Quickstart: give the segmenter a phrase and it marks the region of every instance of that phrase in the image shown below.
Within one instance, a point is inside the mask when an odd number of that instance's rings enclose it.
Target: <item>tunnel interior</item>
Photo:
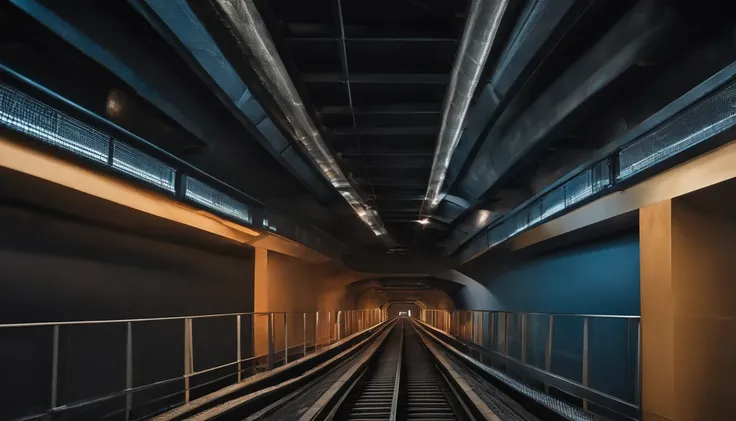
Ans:
[[[415,328],[404,339],[466,352],[468,358],[580,412],[613,419],[730,421],[735,410],[731,339],[736,337],[732,251],[736,170],[736,2],[643,0],[318,0],[114,0],[103,2],[11,0],[0,3],[0,388],[0,419],[145,419],[229,386],[282,373],[363,342],[366,350],[388,325]],[[398,349],[399,333],[386,331],[391,349]],[[415,320],[392,324],[406,310]]]
[[[421,308],[419,304],[413,303],[394,302],[389,304],[387,310],[389,317],[398,317],[400,313],[403,313],[410,317],[418,318],[421,313]]]

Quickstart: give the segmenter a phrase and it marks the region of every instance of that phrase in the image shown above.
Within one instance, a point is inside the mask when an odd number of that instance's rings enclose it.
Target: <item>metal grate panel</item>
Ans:
[[[577,176],[569,181],[564,185],[565,199],[565,208],[583,200],[593,194],[592,177],[591,170],[587,169]]]
[[[594,414],[573,406],[554,397],[545,393],[536,390],[516,380],[505,373],[490,367],[484,366],[484,369],[502,381],[509,387],[543,405],[570,420],[577,421],[586,421],[599,420],[600,418]]]
[[[185,192],[185,197],[190,200],[212,210],[232,217],[242,222],[251,223],[251,215],[248,207],[225,194],[220,192],[200,181],[190,177],[184,177],[186,187]]]
[[[607,187],[611,186],[610,158],[608,158],[594,165],[591,170],[592,171],[592,175],[593,193],[597,193]]]
[[[175,170],[171,167],[123,143],[116,140],[114,141],[113,160],[113,168],[148,183],[171,192],[175,192]]]
[[[529,225],[533,225],[541,221],[542,217],[541,201],[537,200],[529,205],[528,212],[529,210]]]
[[[565,201],[564,192],[562,186],[560,186],[550,191],[541,198],[542,220],[544,220],[561,211],[565,208]]]
[[[34,99],[6,85],[0,85],[0,126],[5,126],[12,130],[25,134],[49,144],[98,162],[107,163],[110,138],[105,134]]]
[[[665,123],[664,123],[620,151],[619,156],[619,172],[618,179],[624,179],[668,158],[673,156],[694,145],[710,138],[736,125],[736,82],[732,82],[724,87],[714,94],[705,98]]]

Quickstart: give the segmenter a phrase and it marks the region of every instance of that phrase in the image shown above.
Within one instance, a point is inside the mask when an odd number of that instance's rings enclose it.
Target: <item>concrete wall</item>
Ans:
[[[0,291],[0,323],[154,317],[229,312],[247,312],[253,309],[253,251],[248,247],[236,247],[218,251],[149,238],[142,234],[82,220],[37,208],[19,206],[0,206]],[[59,405],[119,390],[125,387],[125,325],[61,328],[60,377]],[[0,330],[0,390],[4,391],[0,404],[0,418],[6,419],[35,410],[46,410],[49,401],[51,348],[51,328]],[[133,372],[135,384],[181,376],[183,364],[183,322],[154,322],[133,329],[134,357]],[[235,359],[235,321],[218,320],[211,322],[195,322],[195,368],[213,365]],[[96,418],[90,413],[81,417]],[[119,400],[110,404],[118,408]],[[152,393],[166,392],[165,388]]]

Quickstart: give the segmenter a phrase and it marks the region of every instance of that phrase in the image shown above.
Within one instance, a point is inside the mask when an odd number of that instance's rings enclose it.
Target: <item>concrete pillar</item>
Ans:
[[[736,254],[736,215],[725,215],[722,203],[704,204],[686,196],[658,203],[640,209],[642,348],[642,397],[644,421],[663,421],[732,420],[736,410],[736,351]]]

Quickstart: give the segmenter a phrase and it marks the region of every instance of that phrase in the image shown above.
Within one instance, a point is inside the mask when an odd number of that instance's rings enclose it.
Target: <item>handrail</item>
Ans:
[[[466,348],[471,355],[502,358],[504,368],[513,363],[517,371],[533,372],[538,380],[546,385],[545,389],[551,387],[574,389],[581,396],[583,409],[588,409],[588,400],[599,400],[602,396],[621,413],[632,414],[641,405],[641,316],[621,315],[521,312],[485,310],[444,310],[426,309],[421,312],[421,321],[433,329],[444,332]],[[605,394],[590,385],[590,329],[594,320],[618,320],[622,327],[625,322],[626,332],[620,339],[623,362],[628,370],[622,373],[625,378],[625,390],[620,391],[625,395],[632,394],[631,398],[620,398],[612,395],[610,400]],[[553,365],[555,322],[561,319],[582,322],[579,332],[582,337],[582,348],[581,353],[582,377],[581,381],[554,373],[552,369]],[[533,343],[535,337],[544,348],[543,362],[541,354],[537,356],[539,363],[530,365],[528,352],[535,350],[528,344]],[[534,320],[534,316],[543,318]],[[509,344],[513,346],[514,351],[511,350]]]
[[[642,316],[634,315],[618,315],[596,314],[574,313],[550,313],[532,312],[518,311],[478,309],[456,309],[455,312],[478,312],[512,314],[518,314],[542,316],[569,317],[607,318],[614,319],[640,319]],[[425,311],[450,311],[448,310],[442,310],[428,309]]]
[[[418,321],[419,325],[432,337],[450,351],[461,357],[473,367],[477,368],[512,387],[507,381],[523,383],[509,375],[502,370],[498,370],[497,365],[488,365],[472,356],[474,351],[492,358],[501,359],[503,367],[512,363],[516,371],[523,371],[526,375],[535,374],[539,382],[551,385],[562,391],[597,404],[630,419],[638,413],[639,407],[632,403],[583,384],[521,361],[493,350],[489,350],[455,335],[445,332],[422,321]],[[448,338],[444,340],[436,335],[443,335]],[[459,349],[455,346],[465,348],[468,352]]]
[[[27,414],[17,420],[35,419],[51,414],[96,404],[121,396],[126,396],[125,408],[120,409],[129,416],[133,408],[133,393],[183,381],[183,388],[170,396],[184,395],[184,402],[188,402],[190,391],[202,386],[237,376],[238,381],[261,370],[270,370],[281,364],[304,358],[322,348],[359,332],[371,329],[386,320],[379,308],[373,309],[338,310],[309,312],[242,312],[164,317],[124,319],[18,323],[0,324],[0,329],[50,328],[49,346],[52,354],[50,377],[51,394],[48,408],[42,412],[31,415]],[[73,349],[60,347],[62,327],[86,326],[91,325],[125,325],[125,366],[120,368],[126,373],[126,381],[123,389],[100,396],[95,396],[72,402],[59,402],[59,368],[63,360]],[[184,370],[181,376],[153,382],[133,387],[133,327],[138,323],[166,322],[168,321],[184,321]],[[222,319],[231,317],[235,319],[235,327],[227,339],[237,343],[237,357],[232,361],[194,371],[194,343],[197,336],[192,321],[196,319]],[[267,331],[267,348],[254,337],[251,343],[254,352],[258,344],[263,349],[268,348],[268,352],[246,357],[241,357],[243,338],[243,318],[248,325],[259,326]],[[237,369],[200,385],[190,387],[190,379],[200,375],[215,372],[233,367]],[[277,340],[275,318],[278,314],[283,316],[284,324],[281,332],[284,348],[274,349]],[[289,333],[301,339],[297,344],[289,344]],[[321,320],[320,313],[327,313],[326,322]],[[277,360],[276,356],[282,353],[284,357]],[[293,349],[301,350],[291,355]],[[258,362],[265,358],[268,363]]]
[[[154,318],[115,319],[107,320],[72,321],[42,322],[14,323],[0,324],[0,328],[13,328],[55,326],[78,325],[104,324],[129,323],[181,320],[192,319],[214,318],[238,316],[257,315],[282,315],[310,314],[330,312],[347,311],[364,311],[359,309],[351,310],[335,310],[323,311],[301,312],[251,312],[229,313],[220,313],[200,315],[177,316]]]

